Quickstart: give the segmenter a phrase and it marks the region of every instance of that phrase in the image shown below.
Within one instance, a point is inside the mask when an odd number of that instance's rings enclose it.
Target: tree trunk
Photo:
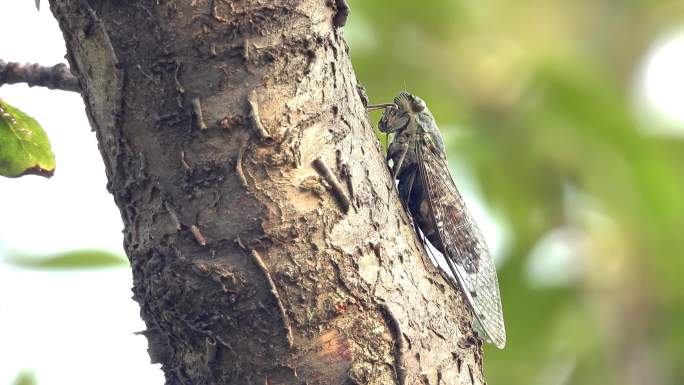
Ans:
[[[474,336],[471,316],[460,295],[449,286],[429,262],[397,197],[374,132],[368,120],[340,29],[344,16],[344,1],[302,0],[184,0],[53,0],[49,1],[65,37],[71,68],[78,78],[91,125],[96,132],[113,195],[124,219],[124,245],[134,271],[134,298],[140,304],[152,361],[161,363],[168,384],[482,384],[482,345]]]

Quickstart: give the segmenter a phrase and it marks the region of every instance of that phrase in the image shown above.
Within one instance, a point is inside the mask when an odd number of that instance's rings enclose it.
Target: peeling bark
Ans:
[[[124,245],[134,271],[134,298],[140,304],[152,361],[161,363],[168,384],[483,384],[480,341],[473,338],[472,319],[459,293],[453,291],[429,262],[400,204],[365,109],[341,33],[343,1],[288,0],[195,1],[153,0],[50,0],[50,4],[65,37],[71,69],[78,78],[91,125],[96,132],[113,196],[124,221]]]

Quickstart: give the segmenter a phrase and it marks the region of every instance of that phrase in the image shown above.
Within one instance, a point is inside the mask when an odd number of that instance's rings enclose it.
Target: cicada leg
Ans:
[[[400,170],[406,155],[408,151],[409,147],[407,144],[404,149],[403,149],[399,158],[397,162],[393,165],[392,174],[392,179],[395,181]]]
[[[368,105],[366,108],[367,112],[376,111],[376,110],[385,109],[391,107],[395,107],[397,106],[393,103],[386,103],[382,104]]]

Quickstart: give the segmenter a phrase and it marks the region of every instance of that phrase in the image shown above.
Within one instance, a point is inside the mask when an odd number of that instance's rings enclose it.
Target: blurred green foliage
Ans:
[[[30,371],[26,371],[19,373],[13,382],[12,385],[36,385],[37,383],[34,373]]]
[[[46,256],[33,256],[17,255],[7,258],[6,262],[16,266],[35,269],[47,269],[51,270],[58,269],[86,269],[101,268],[124,267],[128,265],[128,260],[120,255],[106,251],[100,250],[75,250]]]
[[[345,30],[356,73],[373,103],[387,102],[404,88],[424,98],[445,135],[451,162],[458,158],[476,177],[487,206],[502,216],[512,242],[498,271],[509,340],[505,350],[486,348],[485,373],[490,384],[684,384],[684,266],[684,143],[681,138],[650,135],[635,112],[634,79],[649,48],[659,36],[684,23],[683,1],[607,1],[490,0],[477,2],[458,0],[380,2],[351,0],[352,12]],[[528,271],[536,245],[559,229],[571,229],[576,236],[566,240],[572,270],[579,272],[563,284],[536,285]]]

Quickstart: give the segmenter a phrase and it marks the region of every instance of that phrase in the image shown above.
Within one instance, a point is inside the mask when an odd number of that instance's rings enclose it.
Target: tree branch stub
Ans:
[[[77,78],[73,76],[68,67],[62,63],[49,67],[36,64],[10,62],[6,62],[0,59],[0,85],[25,83],[31,87],[36,86],[44,87],[52,89],[75,92],[80,92],[80,88]]]

